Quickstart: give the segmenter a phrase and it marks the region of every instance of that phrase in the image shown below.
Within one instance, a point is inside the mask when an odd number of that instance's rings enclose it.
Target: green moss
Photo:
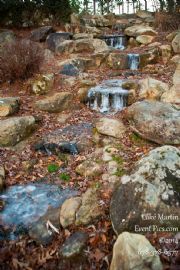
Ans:
[[[138,134],[134,133],[133,133],[130,135],[130,140],[131,138],[132,142],[139,144],[144,144],[145,142]]]
[[[69,182],[70,180],[70,176],[69,175],[65,173],[61,173],[59,176],[61,180],[63,180],[65,182]]]
[[[123,176],[125,174],[125,170],[122,168],[118,168],[116,172],[113,174],[119,177]]]
[[[47,168],[49,173],[53,173],[58,171],[59,169],[59,165],[55,164],[49,164]]]
[[[114,161],[120,165],[122,165],[124,161],[122,157],[120,156],[112,155],[112,160]]]

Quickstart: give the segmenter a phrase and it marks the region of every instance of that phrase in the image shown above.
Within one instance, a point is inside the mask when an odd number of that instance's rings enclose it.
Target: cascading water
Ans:
[[[106,81],[105,81],[101,84],[97,86],[90,89],[88,93],[88,103],[89,107],[93,110],[99,111],[102,113],[116,112],[122,110],[127,104],[128,91],[122,88],[122,85],[123,81],[121,80],[108,80]]]
[[[130,70],[137,70],[139,67],[139,63],[140,59],[139,58],[139,54],[128,54],[128,66]]]
[[[106,35],[108,36],[104,36],[103,38],[108,46],[115,48],[115,49],[124,50],[126,45],[126,37],[123,35]]]

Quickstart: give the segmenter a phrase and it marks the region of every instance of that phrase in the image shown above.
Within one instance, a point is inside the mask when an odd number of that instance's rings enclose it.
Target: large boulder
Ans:
[[[180,31],[174,38],[172,42],[173,51],[176,53],[180,53]]]
[[[139,93],[139,98],[140,100],[144,99],[153,100],[160,100],[161,97],[163,93],[169,90],[169,85],[161,81],[154,79],[150,77],[147,78],[143,79],[139,81],[140,90]]]
[[[152,27],[143,25],[135,25],[130,27],[129,27],[125,29],[125,34],[132,37],[136,37],[140,35],[145,35],[156,36],[157,34],[157,33]]]
[[[154,39],[154,36],[148,35],[141,35],[137,37],[136,40],[138,42],[141,44],[145,44],[144,45],[151,43]]]
[[[16,117],[0,121],[0,146],[13,146],[15,145],[22,140],[32,133],[32,132],[35,128],[35,118],[32,116],[25,116],[21,117]]]
[[[113,227],[116,233],[118,234],[124,231],[130,231],[138,233],[157,232],[164,232],[168,230],[169,227],[174,228],[174,232],[178,232],[179,222],[178,214],[179,212],[179,206],[180,192],[179,188],[180,174],[180,151],[178,148],[171,146],[162,146],[151,151],[145,156],[137,162],[133,171],[130,175],[126,175],[122,176],[121,181],[113,194],[110,207],[110,214]]]
[[[170,91],[165,92],[161,97],[161,101],[164,102],[179,104],[180,104],[180,84],[178,84],[173,86],[168,90]]]
[[[110,268],[110,270],[136,270],[134,269],[141,270],[162,270],[163,268],[160,260],[158,255],[156,254],[156,250],[150,243],[146,238],[146,237],[142,235],[134,234],[128,232],[124,232],[118,236],[118,238],[115,243],[113,249],[113,256]]]
[[[67,32],[55,32],[57,33],[53,33],[49,34],[46,40],[47,45],[48,49],[52,50],[52,51],[56,52],[57,46],[58,48],[60,44],[65,40],[70,40],[72,38],[72,34],[71,34]]]
[[[151,49],[147,51],[140,54],[139,59],[140,57],[139,66],[141,68],[143,68],[149,64],[156,64],[158,62],[159,52],[158,48],[149,48]]]
[[[8,97],[4,98],[0,98],[0,117],[8,116],[13,114],[17,112],[19,110],[20,104],[20,99],[15,97]]]
[[[52,26],[44,26],[42,27],[41,27],[32,31],[31,34],[30,39],[37,42],[44,42],[49,34],[54,32],[54,30]]]
[[[155,142],[159,144],[180,144],[180,111],[176,109],[170,104],[165,103],[156,101],[143,101],[141,102],[137,102],[127,108],[125,116],[129,121],[131,129],[137,133],[142,137],[151,141]]]
[[[57,93],[51,96],[44,99],[40,100],[35,103],[35,105],[39,110],[46,111],[52,113],[60,112],[67,109],[71,107],[72,99],[72,94],[68,92],[60,92],[62,93]]]
[[[122,70],[120,69],[128,69],[128,58],[127,54],[120,54],[116,52],[112,52],[112,54],[111,52],[107,58],[107,66],[111,68],[116,70],[118,69]]]
[[[80,39],[76,41],[75,40],[74,51],[75,52],[91,52],[89,53],[93,52],[97,53],[109,50],[109,49],[107,45],[104,40],[98,39]]]
[[[115,119],[107,118],[103,117],[105,118],[100,118],[96,123],[96,128],[99,133],[104,135],[111,136],[117,138],[122,138],[124,135],[126,131],[126,127],[124,125],[121,121]]]

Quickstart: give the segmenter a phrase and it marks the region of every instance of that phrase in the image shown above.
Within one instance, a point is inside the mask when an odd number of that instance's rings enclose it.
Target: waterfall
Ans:
[[[105,36],[101,39],[104,39],[107,45],[114,48],[121,50],[124,50],[125,49],[126,41],[126,37],[123,35],[108,35],[110,36]]]
[[[105,81],[101,84],[97,86],[90,89],[88,93],[88,106],[93,110],[99,111],[99,112],[103,113],[116,112],[122,110],[127,104],[128,91],[122,88],[122,80],[108,80],[106,81]]]
[[[139,67],[139,54],[128,54],[128,66],[130,70],[137,70]]]

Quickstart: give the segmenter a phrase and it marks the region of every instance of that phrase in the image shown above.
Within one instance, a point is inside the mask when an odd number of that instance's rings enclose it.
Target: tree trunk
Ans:
[[[145,4],[145,9],[147,12],[148,7],[147,9],[147,0],[144,0]]]
[[[96,0],[93,0],[93,13],[96,14]]]

